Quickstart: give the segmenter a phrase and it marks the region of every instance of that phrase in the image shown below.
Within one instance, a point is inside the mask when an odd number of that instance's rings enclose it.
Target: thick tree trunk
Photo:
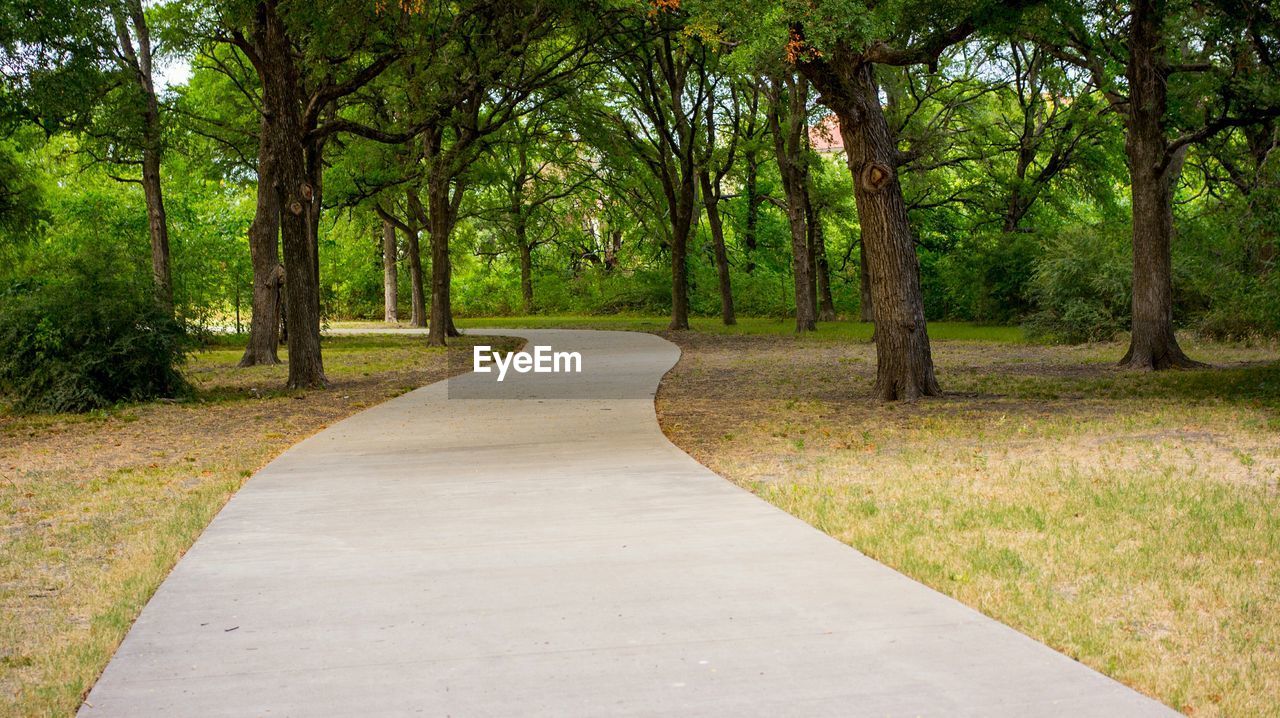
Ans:
[[[712,238],[713,250],[717,271],[722,319],[723,325],[736,325],[736,320],[733,302],[730,272],[722,221],[718,209],[719,192],[714,186],[708,170],[702,169],[699,174],[705,210]]]
[[[397,257],[398,253],[395,224],[383,219],[382,228],[382,259],[384,275],[384,321],[390,323],[398,323],[398,272]]]
[[[264,117],[262,141],[277,171],[270,186],[259,183],[259,191],[275,192],[279,214],[286,279],[285,286],[289,360],[288,388],[321,388],[326,385],[321,354],[317,247],[315,233],[318,220],[318,187],[314,185],[305,140],[299,77],[290,41],[273,2],[262,3],[256,35],[258,51],[262,61]]]
[[[874,304],[871,291],[870,278],[867,262],[865,243],[859,240],[860,305],[860,322],[874,322],[873,308]]]
[[[447,337],[460,336],[453,324],[451,309],[451,269],[449,253],[449,242],[452,225],[452,211],[449,194],[449,182],[447,178],[433,177],[428,181],[428,230],[431,248],[431,294],[427,344],[433,346],[445,346]]]
[[[607,243],[605,247],[603,263],[604,269],[608,272],[612,272],[617,266],[621,249],[623,233],[621,229],[616,229],[610,226],[605,233],[607,239]]]
[[[696,169],[693,164],[692,153],[690,152],[680,159],[680,174],[677,185],[667,194],[672,226],[671,246],[672,288],[672,318],[668,328],[672,330],[689,330],[688,311],[688,269],[687,264],[688,242],[696,216],[697,188],[695,182]],[[691,131],[684,136],[691,137]]]
[[[1126,151],[1131,176],[1133,267],[1131,343],[1120,364],[1131,369],[1150,370],[1203,366],[1185,355],[1177,341],[1173,329],[1171,245],[1173,230],[1173,193],[1185,155],[1185,149],[1171,153],[1164,125],[1167,109],[1167,65],[1164,57],[1163,16],[1157,0],[1137,0],[1133,5],[1129,34],[1129,62],[1127,68],[1130,100],[1127,120]]]
[[[411,292],[411,326],[421,328],[427,326],[427,309],[420,242],[421,225],[427,218],[426,213],[416,192],[409,190],[406,198],[408,217],[406,237],[406,249],[409,261]]]
[[[853,183],[872,293],[877,353],[877,377],[874,394],[883,401],[910,400],[941,393],[934,372],[920,288],[918,260],[896,169],[897,148],[880,104],[872,63],[860,61],[830,65],[825,62],[812,62],[801,65],[823,92],[823,100],[837,114]]]
[[[790,227],[793,262],[793,276],[796,322],[796,332],[816,331],[815,307],[810,290],[813,285],[810,270],[808,236],[803,207],[803,197],[795,196],[788,190],[787,213]]]
[[[164,206],[160,175],[160,155],[157,138],[155,148],[144,150],[143,159],[143,184],[147,210],[151,249],[153,276],[158,303],[168,312],[172,314],[174,302],[170,261],[170,249],[166,215]],[[159,132],[158,119],[154,130]]]
[[[278,197],[274,187],[277,182],[276,159],[268,143],[268,121],[265,117],[261,124],[259,153],[257,202],[254,219],[249,229],[248,235],[253,273],[252,310],[248,343],[240,361],[240,367],[280,364],[277,351],[281,321],[281,294],[284,271],[279,258],[280,211]]]

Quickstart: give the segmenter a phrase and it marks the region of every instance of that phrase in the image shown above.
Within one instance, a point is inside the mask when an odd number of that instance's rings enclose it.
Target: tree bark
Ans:
[[[810,202],[811,211],[809,222],[810,244],[813,249],[815,259],[814,265],[816,284],[816,295],[818,304],[816,317],[818,321],[834,321],[836,316],[830,283],[830,269],[825,240],[825,234],[818,208]]]
[[[429,221],[420,199],[415,191],[408,189],[406,200],[408,218],[406,236],[406,247],[409,261],[411,285],[411,326],[420,328],[427,327],[427,308],[424,284],[424,276],[420,243],[420,228]]]
[[[1129,61],[1126,68],[1130,97],[1127,123],[1126,150],[1131,175],[1133,268],[1131,345],[1119,364],[1132,369],[1149,370],[1203,366],[1186,356],[1176,340],[1173,327],[1171,245],[1173,230],[1173,193],[1185,155],[1185,147],[1172,153],[1164,125],[1167,112],[1167,80],[1169,71],[1165,55],[1162,3],[1157,0],[1134,0],[1129,31]]]
[[[679,199],[674,207],[671,250],[672,272],[672,318],[668,328],[672,330],[689,330],[688,311],[688,273],[687,260],[688,240],[692,225],[696,195],[693,183],[693,169],[689,166],[683,174],[679,191]]]
[[[309,168],[299,75],[286,29],[276,10],[276,2],[264,2],[259,5],[255,34],[263,89],[264,121],[261,142],[275,165],[276,173],[270,186],[259,181],[259,192],[274,192],[278,213],[284,260],[289,375],[287,386],[291,388],[323,388],[326,384],[321,356],[317,244],[314,229],[318,221],[318,191]]]
[[[736,325],[736,320],[733,302],[730,272],[722,221],[718,210],[719,190],[715,187],[708,170],[704,167],[699,173],[705,211],[712,238],[713,250],[717,271],[722,319],[723,325]]]
[[[173,314],[174,308],[169,236],[161,182],[162,131],[160,119],[158,96],[154,84],[151,40],[141,0],[128,0],[125,6],[113,9],[113,18],[122,57],[127,70],[132,71],[143,96],[142,127],[142,182],[148,220],[153,277],[157,302],[166,313]]]
[[[867,261],[866,244],[859,239],[860,307],[860,322],[874,322],[873,308],[874,304],[871,291],[870,278]]]
[[[812,294],[813,282],[811,256],[806,217],[808,210],[808,201],[804,170],[803,139],[805,104],[807,100],[807,82],[801,77],[788,80],[770,77],[769,114],[771,131],[774,141],[777,162],[786,199],[785,208],[790,227],[795,301],[796,332],[816,331],[816,304]]]
[[[451,307],[451,263],[449,253],[449,243],[454,217],[448,178],[434,173],[428,181],[428,230],[431,248],[431,297],[430,301],[427,344],[433,346],[445,346],[447,337],[461,336],[453,322]],[[461,186],[453,192],[462,192]]]
[[[258,185],[255,215],[248,232],[253,276],[252,310],[248,343],[239,364],[242,367],[280,364],[277,349],[280,337],[283,270],[279,256],[280,207],[274,187],[278,182],[276,157],[268,145],[269,121],[265,116],[261,121],[258,167]]]
[[[751,259],[758,245],[758,223],[760,200],[758,189],[758,165],[754,152],[746,154],[747,171],[744,186],[744,191],[746,202],[746,215],[743,242],[745,253],[748,257],[745,267],[745,272],[750,273],[754,270],[755,264]]]
[[[532,278],[532,248],[527,239],[527,227],[522,215],[517,218],[515,229],[516,240],[518,249],[521,278],[521,291],[523,312],[527,315],[532,314],[534,310],[533,302],[534,300]]]
[[[838,117],[853,183],[872,293],[877,353],[877,379],[873,393],[883,401],[910,400],[941,393],[934,372],[920,288],[918,260],[896,169],[898,152],[879,100],[873,64],[860,58],[846,58],[801,63],[802,68],[820,90],[824,101]]]
[[[388,323],[398,323],[398,273],[397,258],[398,254],[395,225],[386,219],[382,221],[382,259],[384,275],[384,321]]]

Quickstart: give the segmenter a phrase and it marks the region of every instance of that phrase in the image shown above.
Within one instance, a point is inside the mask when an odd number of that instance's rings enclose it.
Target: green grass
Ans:
[[[528,316],[457,318],[455,323],[462,328],[553,328],[618,330],[652,332],[666,331],[670,318],[638,315],[589,316],[585,315]],[[928,325],[929,337],[942,341],[952,340],[1009,343],[1021,343],[1026,341],[1023,330],[1016,326],[996,326],[957,322],[933,322]],[[794,319],[742,317],[735,326],[724,326],[718,318],[695,317],[690,319],[691,330],[696,332],[729,335],[765,335],[786,336],[795,335]],[[820,322],[818,331],[803,337],[819,340],[840,340],[869,341],[872,334],[871,324],[855,321]],[[350,326],[375,327],[386,325],[373,322],[335,322],[334,327]]]

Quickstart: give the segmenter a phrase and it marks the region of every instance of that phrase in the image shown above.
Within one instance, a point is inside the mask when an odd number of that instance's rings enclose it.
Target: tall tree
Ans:
[[[808,80],[789,71],[771,74],[767,79],[768,115],[771,135],[774,141],[776,158],[786,200],[780,203],[788,218],[791,237],[793,277],[797,332],[816,331],[816,305],[812,247],[809,226],[813,211],[809,205],[807,136],[808,130]]]
[[[872,292],[877,352],[877,378],[874,392],[881,400],[910,400],[939,393],[928,338],[914,240],[897,172],[903,158],[883,112],[876,74],[876,66],[934,65],[943,50],[973,35],[983,23],[999,19],[1024,3],[965,2],[916,4],[912,2],[885,4],[831,0],[796,9],[787,28],[786,54],[819,91],[821,101],[837,115],[853,183]]]
[[[221,39],[234,45],[252,62],[262,91],[262,112],[259,136],[258,208],[250,233],[255,278],[254,309],[249,344],[240,364],[270,363],[275,360],[274,329],[277,316],[273,308],[279,280],[277,237],[283,250],[285,310],[288,328],[289,388],[318,388],[326,385],[320,346],[320,316],[317,236],[323,188],[323,149],[328,136],[355,128],[336,115],[336,105],[374,80],[400,57],[401,51],[384,28],[396,18],[370,9],[367,15],[350,14],[335,6],[322,8],[333,12],[310,12],[291,24],[285,16],[300,10],[277,0],[262,0],[249,7],[234,6],[224,15]],[[354,57],[369,58],[360,64],[350,62]]]
[[[724,199],[722,184],[727,174],[733,169],[742,121],[738,95],[732,85],[732,78],[707,76],[702,81],[711,83],[706,104],[704,156],[699,163],[699,184],[712,241],[713,256],[717,274],[722,324],[736,325],[727,246],[719,205]],[[717,119],[716,108],[720,102],[728,102],[727,140],[722,148],[718,146]]]
[[[141,180],[146,203],[153,275],[158,301],[170,312],[173,308],[173,286],[170,262],[170,242],[161,181],[162,131],[159,96],[155,84],[151,32],[140,0],[121,0],[110,7],[118,45],[118,60],[132,78],[140,95],[139,109],[140,119]]]
[[[1056,6],[1058,22],[1044,25],[1042,47],[1060,59],[1085,69],[1124,122],[1131,189],[1133,266],[1131,341],[1121,365],[1133,369],[1154,370],[1201,365],[1186,355],[1175,338],[1173,318],[1172,245],[1174,230],[1174,196],[1189,147],[1232,127],[1253,125],[1280,112],[1275,49],[1280,41],[1280,17],[1268,5],[1254,6],[1231,2],[1184,3],[1173,0],[1136,0],[1126,3],[1081,2]]]
[[[627,19],[626,32],[618,34],[618,57],[614,65],[615,90],[622,100],[601,117],[619,133],[660,185],[669,220],[667,231],[672,283],[672,312],[669,327],[674,330],[689,329],[688,241],[698,213],[698,162],[703,135],[701,121],[710,90],[703,81],[709,51],[702,41],[684,32],[689,15],[676,4],[657,3],[652,9],[646,8]]]
[[[398,252],[396,232],[396,226],[393,222],[383,219],[381,225],[381,249],[383,272],[384,304],[384,321],[390,323],[398,323]]]
[[[130,170],[126,173],[108,172],[114,179],[143,186],[151,249],[151,263],[157,302],[168,312],[173,312],[173,288],[168,229],[161,182],[162,126],[160,95],[155,84],[154,61],[156,53],[151,28],[140,0],[114,0],[105,4],[78,1],[61,3],[31,2],[14,4],[9,12],[0,11],[0,62],[5,80],[0,109],[41,126],[48,133],[68,129],[82,134],[86,139],[81,148],[98,162]]]

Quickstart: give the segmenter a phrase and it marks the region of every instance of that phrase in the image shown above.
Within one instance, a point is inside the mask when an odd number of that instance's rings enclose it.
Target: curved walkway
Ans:
[[[583,375],[509,374],[501,386],[490,375],[472,374],[428,386],[356,415],[295,446],[254,476],[215,519],[149,602],[79,713],[83,716],[546,716],[1165,715],[1169,709],[868,558],[723,480],[668,443],[656,423],[651,395],[680,352],[664,339],[641,333],[533,330],[507,332],[583,356]],[[494,399],[458,398],[497,387]]]

